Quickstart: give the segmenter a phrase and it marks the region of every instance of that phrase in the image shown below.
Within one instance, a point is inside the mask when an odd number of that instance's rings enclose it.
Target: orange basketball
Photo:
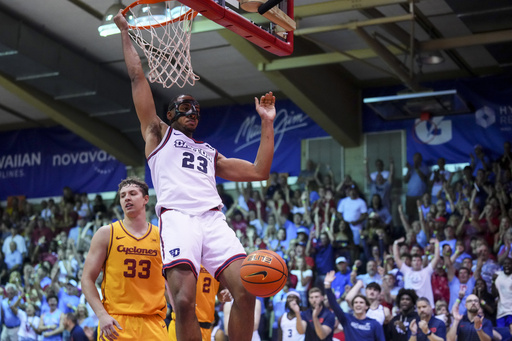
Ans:
[[[288,270],[286,263],[277,253],[269,250],[257,250],[248,255],[242,263],[240,274],[243,285],[249,292],[256,296],[263,297],[269,297],[274,295],[280,291],[287,282]]]

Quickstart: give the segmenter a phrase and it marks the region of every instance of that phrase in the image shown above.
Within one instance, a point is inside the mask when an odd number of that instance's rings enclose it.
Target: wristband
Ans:
[[[432,330],[428,330],[430,331],[424,335],[429,336],[432,334]]]
[[[411,333],[411,336],[416,336],[418,334],[416,333]]]
[[[480,303],[483,307],[486,303],[485,300],[482,299]]]
[[[460,303],[461,301],[458,297],[455,301],[456,303]]]
[[[328,282],[324,282],[324,286],[330,286],[331,283]]]
[[[475,328],[476,331],[481,331],[483,326],[483,323],[482,326],[479,328]]]

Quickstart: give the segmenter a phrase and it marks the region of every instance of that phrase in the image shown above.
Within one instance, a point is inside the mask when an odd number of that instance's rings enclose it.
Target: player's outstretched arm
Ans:
[[[110,316],[104,307],[100,299],[95,283],[102,268],[105,263],[107,256],[107,250],[110,239],[110,226],[103,226],[95,233],[92,239],[89,252],[85,260],[81,283],[83,292],[87,301],[94,311],[99,320],[101,335],[102,339],[115,340],[119,334],[114,327],[115,326],[120,330],[122,329],[118,322]]]
[[[259,148],[254,163],[236,158],[226,158],[220,154],[217,163],[217,175],[227,180],[234,181],[255,181],[266,180],[269,178],[274,152],[274,131],[273,122],[276,116],[275,99],[272,92],[268,92],[259,99],[255,97],[255,107],[261,119],[261,138]]]
[[[120,30],[122,42],[124,59],[131,82],[132,91],[132,95],[135,107],[141,126],[141,130],[144,140],[148,143],[147,139],[156,133],[160,136],[161,134],[159,128],[161,121],[157,114],[151,89],[143,71],[140,58],[133,44],[129,35],[129,29],[128,24],[124,16],[120,12],[114,17],[114,21]]]

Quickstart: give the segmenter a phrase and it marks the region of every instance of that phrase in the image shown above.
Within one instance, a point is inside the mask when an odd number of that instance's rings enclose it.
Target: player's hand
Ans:
[[[273,121],[276,115],[275,102],[275,98],[272,92],[268,92],[263,97],[262,95],[259,101],[257,97],[255,97],[255,102],[256,110],[260,116],[262,120],[268,120]]]
[[[220,302],[230,302],[233,298],[230,292],[227,288],[225,288],[220,291],[217,296]]]
[[[318,318],[319,315],[322,310],[322,308],[323,308],[321,303],[317,305],[316,305],[313,310],[312,316],[316,318]]]
[[[128,30],[128,22],[127,22],[125,17],[121,14],[122,10],[119,10],[118,14],[114,17],[114,21],[117,26],[121,31],[126,30]]]
[[[99,339],[103,341],[107,340],[112,341],[112,340],[116,340],[119,335],[119,334],[116,329],[116,326],[118,330],[122,330],[122,329],[120,325],[114,318],[107,314],[99,319],[100,331],[100,335]]]

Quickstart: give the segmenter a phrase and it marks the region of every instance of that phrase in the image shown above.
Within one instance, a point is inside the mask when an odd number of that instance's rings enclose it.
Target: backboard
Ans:
[[[293,51],[293,31],[295,27],[293,8],[293,0],[284,0],[262,15],[270,21],[269,26],[256,24],[243,16],[244,13],[251,12],[258,12],[258,8],[268,0],[239,0],[241,9],[233,6],[225,0],[179,0],[182,4],[191,8],[197,11],[203,16],[221,25],[269,52],[279,56],[283,56],[290,55]]]

